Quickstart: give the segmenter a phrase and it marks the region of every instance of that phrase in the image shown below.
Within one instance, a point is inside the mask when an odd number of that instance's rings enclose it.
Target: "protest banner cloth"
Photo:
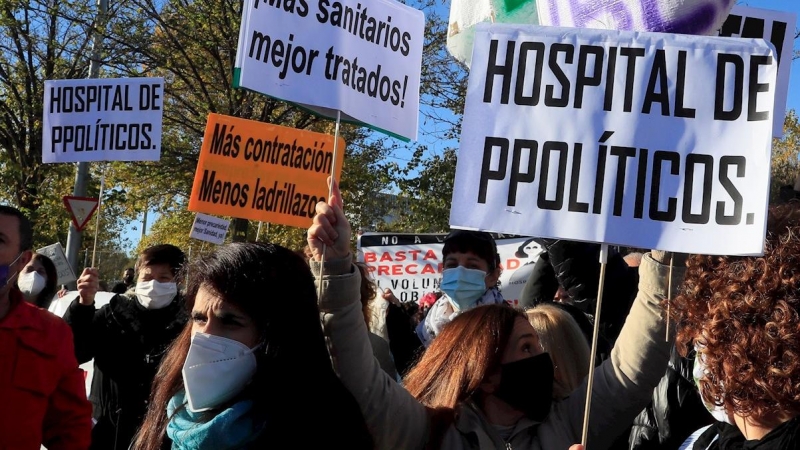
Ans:
[[[478,24],[468,90],[450,220],[453,227],[705,254],[761,254],[765,234],[776,68],[773,49],[762,40],[577,29]]]
[[[77,230],[82,231],[88,223],[93,214],[97,210],[99,203],[99,198],[94,198],[71,196],[64,196],[62,199],[70,215],[74,225]]]
[[[63,249],[60,243],[56,243],[39,249],[36,252],[48,257],[54,264],[57,272],[57,279],[56,284],[60,286],[78,280],[69,264]]]
[[[404,234],[367,232],[358,238],[358,259],[366,264],[381,291],[387,288],[391,289],[395,296],[402,302],[417,302],[427,293],[438,291],[443,267],[442,255],[443,243],[446,234]],[[532,272],[534,265],[543,250],[541,246],[528,237],[498,234],[493,234],[501,261],[502,273],[499,281],[504,299],[511,304],[517,306],[523,288]]]
[[[339,151],[334,165],[334,147],[344,148],[344,140],[329,135],[211,113],[208,119],[189,204],[189,210],[214,215],[235,217],[306,228],[311,225],[317,201],[326,201],[328,189],[326,180],[332,169],[335,173],[334,178],[339,179],[345,151]]]
[[[43,163],[89,162],[94,161],[156,161],[160,159],[164,86],[163,78],[97,78],[91,79],[45,80],[42,155]]]
[[[714,35],[725,20],[734,2],[730,0],[615,0],[607,1],[585,0],[538,0],[537,4],[539,24],[552,26],[654,32],[678,33],[697,35]]]
[[[419,92],[422,50],[424,41],[424,16],[421,11],[390,0],[337,0],[299,1],[247,0],[244,4],[234,72],[234,86],[254,91],[307,108],[330,118],[336,118],[339,110],[343,121],[363,124],[400,138],[416,139],[419,113]]]
[[[773,125],[773,137],[779,138],[783,137],[783,130],[792,62],[793,48],[797,18],[795,13],[784,11],[776,11],[735,5],[727,19],[722,26],[719,33],[720,36],[750,38],[762,38],[773,44],[776,50],[776,59],[778,67],[777,80],[775,90],[775,99]]]
[[[230,221],[201,213],[197,213],[191,229],[190,237],[196,239],[219,245],[223,244],[225,238],[227,233]]]

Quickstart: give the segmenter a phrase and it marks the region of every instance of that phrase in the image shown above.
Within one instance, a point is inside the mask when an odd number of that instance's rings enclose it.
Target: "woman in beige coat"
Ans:
[[[477,308],[460,316],[438,336],[406,379],[407,390],[386,375],[373,357],[359,302],[359,271],[352,265],[350,253],[350,227],[344,215],[337,186],[328,203],[319,203],[313,225],[308,232],[308,242],[312,252],[312,272],[319,275],[323,249],[325,253],[323,284],[324,292],[319,302],[324,329],[336,372],[357,400],[378,449],[543,449],[566,450],[580,439],[587,386],[585,382],[566,399],[550,404],[553,372],[549,356],[543,352],[535,332],[523,315],[507,307],[494,305]],[[605,450],[646,404],[666,367],[671,343],[665,341],[666,329],[659,304],[666,296],[669,255],[658,251],[646,255],[640,268],[639,293],[610,358],[596,369],[588,443],[589,450]],[[683,268],[673,269],[673,286],[678,286],[683,276]],[[675,257],[675,264],[681,267],[683,259]]]

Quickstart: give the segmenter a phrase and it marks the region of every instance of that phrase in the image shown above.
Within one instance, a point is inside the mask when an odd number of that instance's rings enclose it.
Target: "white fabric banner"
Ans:
[[[387,133],[407,139],[416,139],[418,126],[421,59],[424,40],[424,14],[420,11],[391,0],[331,0],[282,2],[273,0],[245,0],[234,73],[234,85],[306,107],[334,119],[341,110],[343,121],[362,123]]]
[[[219,245],[223,244],[226,236],[230,221],[201,213],[197,213],[195,217],[190,235],[193,238]]]
[[[453,227],[707,254],[761,254],[765,230],[770,168],[772,117],[777,67],[773,50],[762,40],[577,29],[478,24],[468,90],[450,220]]]
[[[763,38],[775,46],[778,66],[773,125],[773,137],[781,138],[783,134],[783,128],[786,112],[786,108],[792,63],[793,49],[797,17],[795,13],[784,11],[776,11],[735,5],[727,19],[720,29],[720,36],[751,38]]]
[[[100,78],[96,79],[45,80],[42,155],[43,163],[89,162],[94,161],[156,161],[160,159],[164,86],[163,78]]]
[[[437,291],[441,281],[443,240],[446,234],[406,234],[384,233],[364,233],[358,240],[358,260],[366,263],[371,274],[381,290],[389,288],[400,301],[405,302],[413,301],[417,302],[426,294]],[[542,251],[541,246],[528,237],[494,234],[501,261],[502,273],[500,279],[500,289],[505,301],[518,306],[520,295]]]

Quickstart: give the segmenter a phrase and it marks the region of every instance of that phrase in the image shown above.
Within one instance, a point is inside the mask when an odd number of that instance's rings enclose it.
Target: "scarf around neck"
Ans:
[[[168,402],[167,411],[169,422],[167,428],[167,435],[172,441],[172,450],[222,450],[245,449],[259,437],[265,426],[264,420],[257,420],[252,413],[253,400],[244,400],[236,403],[229,407],[218,412],[207,421],[208,412],[200,413],[194,413],[188,410],[185,398],[185,391],[180,391]]]

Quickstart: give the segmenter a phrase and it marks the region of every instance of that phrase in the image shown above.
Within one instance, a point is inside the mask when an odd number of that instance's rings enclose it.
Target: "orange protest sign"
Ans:
[[[190,211],[255,220],[304,228],[311,225],[316,203],[327,199],[328,187],[326,181],[333,163],[334,137],[330,135],[274,125],[211,113],[208,119],[189,204]],[[339,181],[345,150],[344,140],[340,138],[334,178]]]

